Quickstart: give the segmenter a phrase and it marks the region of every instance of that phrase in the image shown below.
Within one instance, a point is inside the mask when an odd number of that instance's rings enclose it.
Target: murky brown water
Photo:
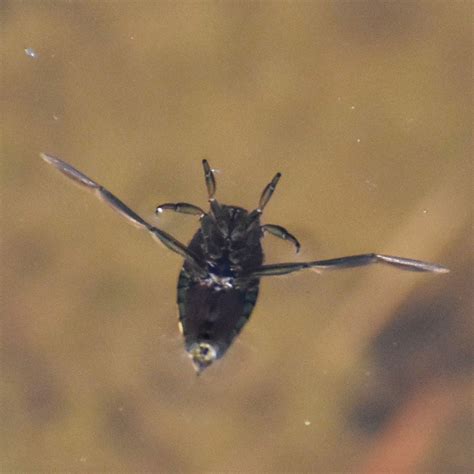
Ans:
[[[472,4],[468,2],[320,2],[308,3],[48,2],[3,1],[2,164],[2,432],[1,472],[44,471],[65,472],[279,472],[469,472],[474,466],[468,447],[473,435],[468,379],[472,369],[471,252],[471,132]],[[265,222],[284,225],[302,241],[302,253],[296,257],[289,245],[269,236],[264,239],[268,262],[334,257],[374,251],[440,262],[453,269],[449,275],[416,274],[375,267],[320,275],[310,272],[262,281],[260,297],[252,319],[225,358],[197,379],[183,349],[176,322],[175,287],[181,261],[45,165],[38,156],[41,150],[62,157],[110,189],[146,218],[152,219],[156,204],[184,200],[204,207],[206,196],[200,161],[205,156],[218,171],[218,196],[223,202],[253,208],[266,182],[279,170],[284,175],[265,213]],[[188,242],[197,224],[193,217],[168,214],[160,218],[160,227]]]

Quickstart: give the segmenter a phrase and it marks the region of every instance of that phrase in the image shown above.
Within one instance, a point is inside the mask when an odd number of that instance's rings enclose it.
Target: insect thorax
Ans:
[[[204,216],[201,220],[201,228],[197,231],[189,245],[189,249],[195,254],[205,267],[209,275],[207,282],[209,286],[213,286],[216,290],[233,288],[239,278],[262,264],[263,258],[263,253],[260,240],[262,236],[259,217],[253,213],[248,213],[244,208],[222,205],[215,211]]]

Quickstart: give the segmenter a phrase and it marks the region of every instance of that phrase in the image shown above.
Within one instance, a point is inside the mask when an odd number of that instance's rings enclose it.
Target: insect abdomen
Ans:
[[[192,280],[185,268],[180,273],[178,284],[178,298],[179,318],[182,328],[186,349],[189,350],[194,344],[203,342],[211,344],[216,350],[218,358],[222,357],[242,328],[249,319],[256,302],[259,288],[257,279],[253,281],[244,289],[216,289],[201,282]]]

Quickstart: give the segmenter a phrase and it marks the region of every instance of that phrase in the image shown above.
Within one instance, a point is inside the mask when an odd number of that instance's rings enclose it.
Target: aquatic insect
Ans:
[[[156,208],[157,214],[167,210],[199,216],[200,226],[187,247],[172,236],[147,222],[106,189],[67,163],[55,157],[42,153],[42,159],[73,180],[91,191],[134,225],[147,231],[167,248],[185,259],[178,279],[177,298],[180,328],[185,340],[185,348],[198,374],[224,355],[249,318],[257,300],[260,278],[267,276],[282,275],[306,269],[320,271],[363,266],[375,263],[382,263],[413,271],[444,273],[450,271],[443,266],[406,258],[372,253],[315,261],[263,265],[264,257],[261,241],[265,232],[292,243],[298,253],[300,246],[298,240],[283,227],[273,224],[261,224],[261,216],[275,189],[282,174],[277,173],[263,191],[257,208],[250,212],[240,207],[221,204],[215,198],[216,184],[213,171],[206,160],[202,161],[210,208],[208,212],[195,205],[187,203],[165,203]]]

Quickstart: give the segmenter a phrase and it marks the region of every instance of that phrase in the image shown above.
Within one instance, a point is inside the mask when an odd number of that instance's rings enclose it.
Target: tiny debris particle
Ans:
[[[312,423],[308,420],[305,420],[304,422],[305,426],[310,426],[311,424]]]
[[[373,189],[377,188],[377,184],[373,182],[368,179],[366,179],[365,182],[369,187]]]
[[[358,137],[356,141],[358,142],[356,143],[359,143],[361,142],[361,139],[359,138]]]
[[[38,57],[38,53],[32,48],[25,48],[24,51],[26,55],[35,59],[39,58]]]
[[[350,107],[352,109],[350,110],[355,110],[356,107],[354,105]]]

